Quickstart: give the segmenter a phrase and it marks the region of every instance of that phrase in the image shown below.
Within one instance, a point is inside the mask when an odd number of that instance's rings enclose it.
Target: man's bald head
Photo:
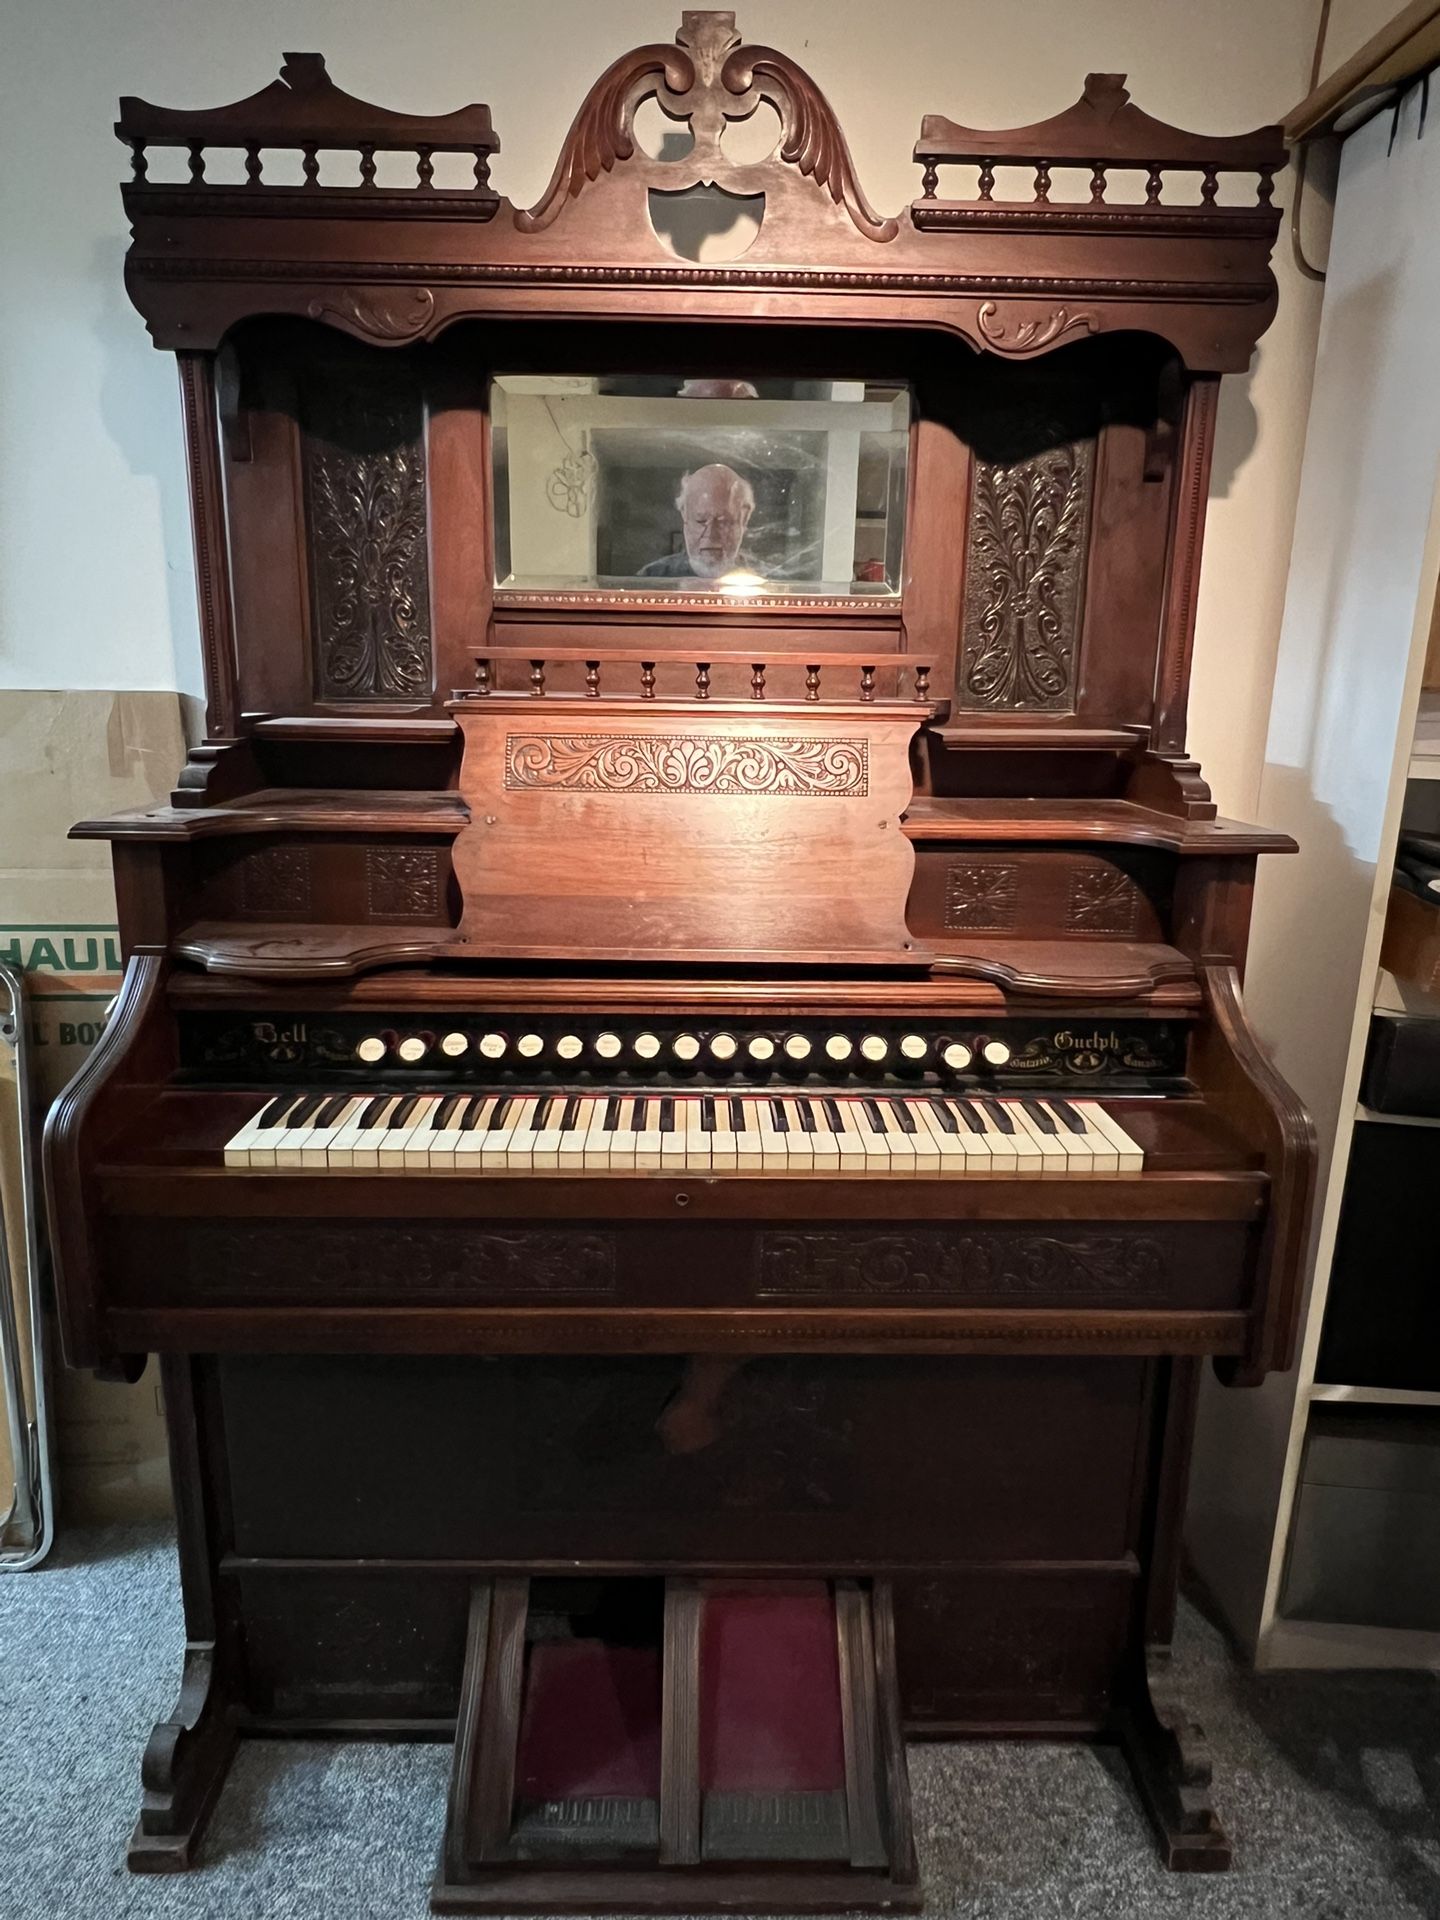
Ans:
[[[748,481],[725,464],[712,463],[683,476],[676,502],[681,515],[687,555],[696,577],[715,579],[734,568],[755,504],[754,490]]]

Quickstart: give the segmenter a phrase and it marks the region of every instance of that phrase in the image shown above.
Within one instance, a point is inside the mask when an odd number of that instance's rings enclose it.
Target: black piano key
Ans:
[[[292,1106],[297,1105],[304,1096],[297,1096],[291,1091],[272,1099],[263,1109],[259,1117],[259,1126],[267,1128],[276,1128],[282,1124],[284,1116]]]
[[[463,1131],[471,1131],[478,1127],[485,1109],[492,1104],[492,1097],[484,1094],[476,1094],[469,1097],[463,1115],[458,1120],[457,1124]]]
[[[359,1124],[362,1130],[370,1130],[380,1127],[385,1116],[395,1099],[392,1094],[386,1093],[374,1096],[362,1114]]]
[[[889,1131],[878,1102],[868,1097],[860,1102],[872,1132],[885,1136]]]
[[[943,1131],[952,1135],[958,1133],[958,1122],[948,1103],[940,1096],[931,1096],[928,1104],[938,1120]]]
[[[732,1133],[741,1134],[748,1132],[745,1101],[737,1096],[732,1096],[729,1102]]]
[[[1051,1111],[1057,1115],[1069,1131],[1075,1134],[1084,1135],[1088,1130],[1084,1117],[1067,1101],[1052,1097],[1048,1103]]]
[[[990,1098],[981,1098],[980,1106],[999,1132],[1005,1135],[1013,1135],[1016,1131],[1014,1122],[1002,1103]]]
[[[808,1134],[814,1134],[817,1130],[817,1122],[810,1099],[798,1097],[796,1102],[802,1130]]]
[[[412,1094],[401,1098],[386,1123],[388,1128],[393,1129],[404,1126],[411,1118],[422,1096],[418,1094]]]
[[[604,1130],[608,1132],[614,1132],[620,1129],[620,1119],[621,1101],[619,1096],[614,1095],[607,1097],[603,1122]]]
[[[315,1126],[327,1128],[334,1126],[354,1096],[348,1092],[332,1096],[320,1110],[316,1117]]]
[[[441,1099],[433,1111],[429,1124],[431,1130],[439,1131],[450,1127],[458,1109],[464,1104],[465,1096],[461,1094],[453,1094]]]
[[[541,1096],[538,1100],[530,1122],[530,1129],[539,1132],[547,1127],[551,1109],[554,1104],[555,1096]]]
[[[712,1134],[716,1131],[716,1104],[713,1096],[706,1095],[701,1098],[700,1119],[702,1132]]]
[[[1042,1133],[1049,1135],[1057,1135],[1058,1128],[1054,1118],[1038,1100],[1022,1099],[1021,1104],[1025,1112],[1035,1123]]]
[[[498,1098],[488,1121],[487,1130],[499,1129],[507,1123],[516,1096],[503,1096]]]
[[[915,1135],[917,1131],[917,1124],[907,1101],[892,1097],[888,1103],[898,1122],[901,1132],[907,1135]]]
[[[638,1132],[646,1130],[647,1101],[642,1097],[636,1097],[633,1101],[631,1119],[631,1131]]]
[[[769,1102],[773,1122],[776,1132],[787,1133],[790,1131],[788,1117],[785,1113],[783,1099],[776,1097],[772,1097]]]
[[[575,1129],[580,1107],[580,1096],[573,1095],[567,1098],[563,1107],[559,1123],[559,1129],[563,1132],[569,1132]]]
[[[832,1134],[844,1133],[844,1126],[838,1102],[832,1097],[822,1097],[821,1102],[822,1111]]]
[[[659,1102],[659,1131],[663,1134],[672,1133],[675,1129],[674,1097],[662,1096]]]
[[[972,1134],[985,1135],[986,1129],[982,1119],[969,1102],[954,1098],[949,1104],[959,1119]]]
[[[285,1122],[286,1126],[292,1129],[314,1126],[315,1117],[326,1102],[328,1096],[312,1094],[304,1097],[291,1111]]]

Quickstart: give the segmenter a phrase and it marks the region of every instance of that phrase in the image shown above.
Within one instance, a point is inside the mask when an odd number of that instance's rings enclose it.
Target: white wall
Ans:
[[[154,352],[122,289],[125,229],[118,188],[126,157],[111,133],[117,95],[130,91],[169,106],[218,104],[246,95],[276,75],[283,50],[321,50],[348,91],[400,110],[444,111],[476,98],[489,101],[504,146],[493,170],[498,188],[523,205],[539,197],[565,129],[588,84],[626,46],[674,35],[679,5],[538,0],[524,6],[493,0],[247,0],[240,6],[209,0],[5,0],[0,194],[0,686],[201,687],[175,377],[170,357]],[[1158,117],[1211,132],[1238,131],[1279,116],[1304,94],[1318,0],[1037,0],[1004,11],[978,0],[832,0],[824,9],[795,0],[740,0],[737,22],[750,39],[773,43],[809,67],[838,110],[872,201],[889,211],[919,191],[909,154],[924,110],[979,124],[1010,125],[1045,117],[1073,101],[1088,70],[1128,70],[1135,98]],[[1192,738],[1225,810],[1245,815],[1256,803],[1313,348],[1315,290],[1291,271],[1281,243],[1282,308],[1249,378],[1229,381],[1222,409],[1194,688]]]

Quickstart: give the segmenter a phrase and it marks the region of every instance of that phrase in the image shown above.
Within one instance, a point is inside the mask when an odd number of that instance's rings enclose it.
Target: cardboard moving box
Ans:
[[[0,691],[0,953],[27,976],[32,1097],[38,1121],[98,1039],[122,972],[108,844],[68,840],[74,822],[150,803],[167,795],[184,761],[188,728],[199,729],[199,704],[172,692]],[[155,1368],[130,1388],[64,1370],[52,1336],[54,1404],[58,1410],[59,1498],[62,1518],[133,1519],[156,1517],[170,1508],[164,1427]]]

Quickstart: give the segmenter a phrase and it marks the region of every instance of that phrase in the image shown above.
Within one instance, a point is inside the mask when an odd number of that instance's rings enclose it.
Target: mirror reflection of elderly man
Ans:
[[[714,580],[734,570],[739,562],[744,537],[755,506],[755,493],[748,480],[724,464],[712,463],[684,475],[676,498],[684,539],[684,549],[650,562],[640,569],[640,578],[685,577]]]

